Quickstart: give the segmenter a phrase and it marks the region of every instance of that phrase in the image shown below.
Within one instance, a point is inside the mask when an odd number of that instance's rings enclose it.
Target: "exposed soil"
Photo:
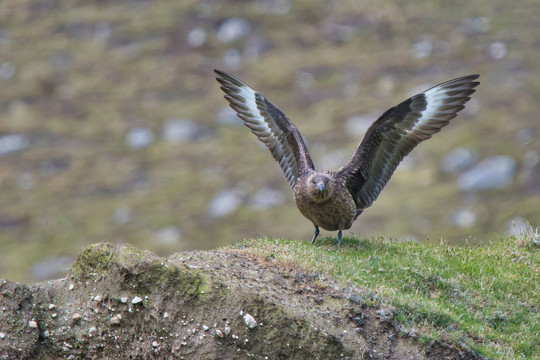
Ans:
[[[343,290],[330,279],[248,256],[240,251],[204,251],[179,253],[167,258],[161,258],[147,251],[140,251],[128,246],[97,244],[84,250],[73,265],[67,278],[29,285],[0,280],[0,359],[42,359],[57,358],[80,359],[241,359],[245,358],[262,359],[474,359],[479,357],[469,351],[439,342],[423,345],[400,331],[391,309],[366,306],[364,301],[370,297],[369,293],[351,287]]]

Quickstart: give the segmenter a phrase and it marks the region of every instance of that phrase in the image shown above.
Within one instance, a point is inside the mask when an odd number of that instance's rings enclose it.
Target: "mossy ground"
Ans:
[[[483,246],[458,247],[445,244],[422,244],[394,241],[381,238],[368,239],[344,238],[340,250],[335,249],[336,238],[325,238],[315,246],[299,241],[267,238],[248,241],[229,250],[250,254],[264,260],[330,275],[345,285],[352,284],[366,290],[364,302],[387,304],[395,308],[396,318],[402,325],[402,330],[416,337],[422,342],[428,342],[434,339],[442,339],[473,349],[480,354],[497,359],[532,359],[540,357],[540,282],[540,251],[538,234],[533,232],[522,236],[497,239]]]

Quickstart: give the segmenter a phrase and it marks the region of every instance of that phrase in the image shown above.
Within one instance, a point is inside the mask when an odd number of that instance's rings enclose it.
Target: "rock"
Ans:
[[[442,170],[449,173],[460,171],[464,169],[473,164],[476,159],[476,157],[471,150],[461,147],[457,147],[449,152],[443,159],[441,163]]]
[[[415,58],[419,59],[427,57],[432,54],[433,48],[433,43],[429,40],[427,38],[417,42],[413,45],[412,52]]]
[[[229,68],[236,71],[240,69],[243,61],[242,54],[236,49],[231,48],[233,49],[227,49],[224,53],[222,57],[223,61],[226,65]]]
[[[15,65],[11,62],[6,62],[0,65],[0,79],[5,80],[12,78],[16,73],[16,69]]]
[[[140,149],[145,148],[152,144],[154,136],[151,130],[145,127],[135,127],[130,130],[126,135],[126,141],[129,146],[136,149]]]
[[[26,149],[29,145],[29,141],[24,134],[11,134],[9,135],[0,136],[0,155],[6,154],[19,151]]]
[[[216,119],[219,124],[228,125],[243,125],[243,121],[239,118],[234,110],[228,106],[220,109],[218,111],[216,115]]]
[[[71,257],[67,256],[59,256],[55,257],[50,257],[46,259],[34,264],[31,268],[31,274],[34,279],[39,280],[47,280],[59,277],[64,276],[69,269],[70,264],[75,260]]]
[[[126,206],[116,208],[113,213],[112,218],[113,223],[121,225],[126,224],[132,221],[132,212],[130,208]]]
[[[516,217],[507,222],[507,232],[509,235],[513,235],[515,236],[528,233],[532,228],[532,227],[526,219],[522,217]]]
[[[254,318],[249,314],[247,313],[243,316],[244,322],[248,328],[253,329],[258,325]]]
[[[110,24],[107,22],[104,21],[97,23],[94,29],[94,38],[100,40],[106,40],[110,35],[112,31]]]
[[[511,184],[514,178],[516,171],[516,161],[512,158],[508,156],[495,156],[486,159],[478,163],[468,170],[459,176],[457,181],[460,189],[466,191],[475,191],[499,188],[503,188]]]
[[[24,173],[22,173],[17,176],[16,183],[18,187],[24,190],[28,190],[34,187],[34,178],[32,174],[27,172]]]
[[[501,59],[505,57],[507,53],[507,48],[506,44],[500,41],[498,41],[490,44],[489,49],[489,54],[493,59],[497,59],[497,60]]]
[[[280,205],[284,203],[286,198],[285,194],[279,190],[266,187],[263,187],[252,196],[249,201],[249,205],[256,210],[263,210],[271,207]]]
[[[455,211],[451,214],[449,218],[449,222],[461,228],[468,228],[472,227],[475,223],[476,219],[476,213],[472,210],[467,208],[463,208]]]
[[[189,45],[195,48],[202,46],[206,41],[207,37],[207,33],[205,29],[201,27],[197,27],[188,32],[187,37],[187,41]]]
[[[347,119],[345,123],[345,127],[346,133],[351,135],[355,137],[360,137],[364,135],[373,122],[377,120],[378,116],[382,114],[373,113],[361,114],[357,114],[352,116]]]
[[[143,301],[143,299],[141,297],[137,296],[136,296],[132,299],[131,303],[133,304],[137,304]]]
[[[251,32],[251,26],[248,20],[242,18],[234,17],[226,20],[219,27],[217,35],[219,40],[224,43],[230,43],[245,37]]]
[[[235,188],[225,189],[218,192],[211,201],[208,206],[207,213],[210,218],[220,218],[230,214],[235,211],[242,204],[244,196],[244,192],[242,190]]]
[[[181,235],[180,231],[174,226],[168,226],[158,230],[154,233],[154,237],[157,243],[164,245],[174,245],[180,243]]]
[[[51,177],[56,173],[68,169],[70,165],[69,158],[56,158],[54,159],[48,159],[41,162],[39,168],[41,176],[42,175],[45,177]]]
[[[472,18],[467,18],[462,22],[462,26],[466,34],[471,35],[482,34],[488,32],[490,28],[489,18],[485,17],[474,17]]]
[[[185,119],[170,119],[166,121],[162,127],[162,136],[165,141],[169,143],[176,144],[198,140],[201,137],[208,133],[210,131],[205,127],[200,125],[191,120]]]
[[[303,70],[302,70],[297,73],[296,78],[296,85],[301,88],[304,89],[309,89],[314,85],[315,81],[315,76],[311,73],[307,71]]]

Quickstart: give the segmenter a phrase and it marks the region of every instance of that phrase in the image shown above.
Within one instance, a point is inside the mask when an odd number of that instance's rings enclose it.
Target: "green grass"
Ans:
[[[480,354],[494,359],[538,359],[540,352],[540,281],[539,233],[530,232],[518,237],[507,237],[479,247],[466,247],[393,241],[382,238],[366,239],[344,238],[341,248],[336,251],[336,238],[325,238],[315,246],[301,241],[265,238],[247,241],[232,249],[247,253],[263,259],[329,275],[345,286],[352,283],[360,289],[362,300],[369,304],[386,304],[395,308],[396,318],[404,332],[417,337],[421,342],[437,339],[453,342],[459,346],[471,348]]]

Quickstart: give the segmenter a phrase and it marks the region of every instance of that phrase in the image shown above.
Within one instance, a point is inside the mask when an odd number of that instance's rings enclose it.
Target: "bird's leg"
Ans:
[[[312,245],[319,234],[319,228],[316,224],[315,226],[315,232],[313,237],[311,241],[311,243]]]
[[[338,235],[338,244],[337,246],[339,250],[341,242],[342,236],[342,230],[339,230]]]

